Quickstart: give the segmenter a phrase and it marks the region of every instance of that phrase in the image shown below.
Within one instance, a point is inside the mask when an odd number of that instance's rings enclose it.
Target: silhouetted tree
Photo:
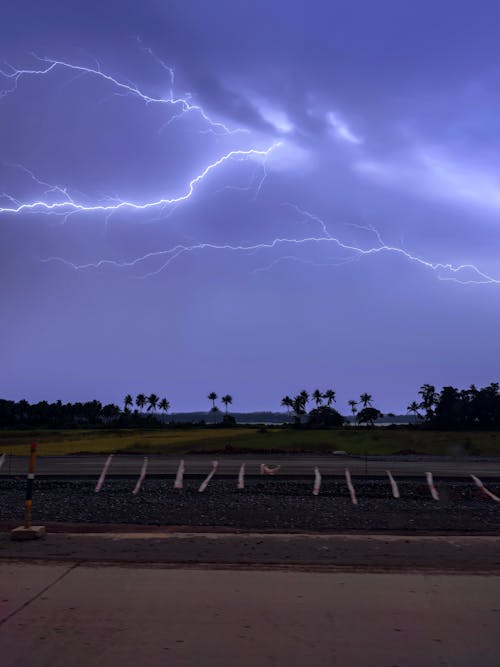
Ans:
[[[434,415],[434,408],[436,404],[438,397],[434,386],[429,384],[423,384],[418,392],[422,399],[419,407],[425,410],[425,419],[429,422],[431,421]]]
[[[420,405],[415,401],[412,401],[407,407],[407,411],[414,414],[417,419],[422,419],[422,417],[419,412]]]
[[[147,398],[148,405],[147,412],[152,411],[156,414],[157,403],[158,405],[159,398],[156,394],[152,393]]]
[[[357,411],[357,401],[352,399],[348,401],[349,406],[350,405],[353,418],[353,422],[355,420]]]
[[[287,395],[288,396],[283,397],[281,401],[282,406],[287,408],[287,412],[290,413],[290,409],[293,408],[293,399]]]
[[[222,403],[225,405],[225,413],[227,416],[228,412],[228,405],[232,404],[233,399],[231,395],[227,394],[221,398]]]
[[[369,393],[364,393],[360,395],[360,401],[362,404],[365,409],[367,406],[371,406],[372,397]]]
[[[166,398],[162,398],[159,402],[158,406],[160,410],[161,410],[166,414],[170,408],[170,403]]]
[[[322,392],[318,389],[317,389],[313,391],[312,396],[312,397],[316,404],[316,407],[318,407],[322,404],[323,396]]]
[[[372,407],[364,407],[359,412],[356,417],[358,424],[365,423],[373,426],[374,422],[380,418],[384,415],[378,410]]]
[[[142,394],[137,395],[136,400],[136,404],[138,408],[142,411],[147,402],[147,399],[145,395],[141,393]]]
[[[336,401],[336,393],[335,391],[331,389],[327,389],[323,395],[323,397],[327,402],[327,406],[330,407],[332,403]]]
[[[215,404],[215,400],[217,400],[217,395],[215,392],[211,392],[210,394],[209,392],[208,398],[211,402],[212,400],[212,411],[216,412],[215,408],[216,408]]]

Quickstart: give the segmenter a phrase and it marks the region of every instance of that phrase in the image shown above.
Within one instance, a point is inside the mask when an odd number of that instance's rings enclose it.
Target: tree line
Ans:
[[[166,414],[170,409],[170,401],[153,393],[148,395],[141,393],[134,398],[130,393],[124,397],[122,408],[112,403],[104,405],[96,400],[85,402],[67,403],[42,401],[32,404],[25,400],[15,401],[0,399],[0,427],[8,428],[25,427],[49,427],[57,428],[81,426],[107,426],[128,427],[159,426],[163,422],[158,417],[158,410]],[[500,384],[494,382],[480,389],[473,384],[467,389],[460,390],[452,386],[444,386],[440,392],[431,384],[423,384],[418,392],[419,400],[414,400],[407,406],[408,412],[415,416],[414,426],[420,426],[425,428],[450,429],[500,428]],[[309,393],[304,389],[295,396],[283,396],[281,403],[297,426],[305,424],[310,426],[341,427],[349,420],[333,407],[336,402],[336,393],[332,388],[324,391],[317,389]],[[357,399],[351,399],[347,402],[351,416],[351,421],[359,425],[372,425],[384,415],[373,404],[373,396],[365,391]],[[225,409],[220,425],[233,425],[236,420],[228,413],[234,399],[229,393],[219,397]],[[215,404],[219,398],[216,392],[211,392],[206,396],[210,403],[209,411],[217,421],[217,414],[222,410]],[[308,412],[308,404],[314,405]]]
[[[323,392],[316,388],[310,395],[305,389],[294,397],[286,396],[282,398],[281,405],[294,414],[296,424],[301,425],[303,416],[308,415],[307,423],[311,425],[342,426],[347,420],[336,410],[331,405],[336,402],[336,391],[328,389]],[[375,421],[384,415],[372,405],[373,396],[365,392],[360,395],[359,401],[352,399],[348,401],[354,421],[359,424],[373,425]],[[307,413],[307,405],[311,400],[317,406]],[[358,411],[357,405],[362,405],[362,409]]]

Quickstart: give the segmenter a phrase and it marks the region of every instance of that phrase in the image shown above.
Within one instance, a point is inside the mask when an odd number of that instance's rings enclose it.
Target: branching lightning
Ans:
[[[84,264],[76,264],[60,257],[47,257],[43,262],[59,262],[75,270],[98,269],[109,267],[128,270],[149,263],[160,263],[152,269],[143,273],[142,278],[159,274],[181,256],[203,251],[241,253],[271,252],[281,248],[287,254],[273,258],[267,267],[260,267],[257,271],[269,270],[284,261],[296,261],[317,266],[338,266],[338,262],[311,261],[289,253],[292,248],[296,251],[315,247],[334,248],[347,255],[340,263],[356,261],[369,256],[395,255],[434,272],[438,278],[466,285],[500,284],[500,280],[487,274],[471,263],[456,265],[446,262],[434,262],[418,256],[402,248],[385,243],[378,231],[371,227],[363,229],[374,235],[376,243],[365,247],[346,242],[331,234],[326,223],[316,215],[288,202],[283,205],[296,211],[305,223],[319,226],[319,235],[305,235],[298,238],[288,235],[253,244],[240,244],[201,242],[190,244],[177,244],[168,249],[151,252],[127,261],[106,259]],[[266,159],[283,143],[274,141],[263,148],[238,149],[227,152],[207,165],[191,179],[182,193],[175,196],[162,196],[151,201],[133,201],[107,197],[92,203],[85,203],[69,193],[65,187],[51,185],[36,177],[32,171],[20,165],[15,165],[29,175],[32,180],[44,188],[44,198],[31,201],[19,201],[11,195],[3,193],[8,205],[0,206],[0,214],[13,215],[34,212],[67,216],[78,213],[104,213],[107,217],[119,210],[140,211],[175,206],[191,198],[199,184],[223,164],[234,159],[261,159],[263,174],[256,187],[255,197],[257,197],[267,176]],[[45,77],[58,69],[73,71],[82,76],[91,76],[102,80],[111,85],[117,94],[135,97],[146,104],[161,104],[173,106],[175,111],[164,125],[168,125],[188,113],[196,112],[202,118],[211,132],[226,135],[248,130],[241,128],[231,129],[221,122],[212,120],[202,107],[191,102],[191,96],[177,97],[173,91],[175,79],[175,71],[149,49],[145,49],[168,74],[170,93],[165,97],[147,94],[136,85],[119,79],[104,71],[98,62],[94,68],[65,61],[35,57],[40,67],[31,69],[19,69],[10,65],[0,68],[0,75],[12,83],[11,87],[0,92],[0,98],[15,92],[23,79],[31,77]]]
[[[132,268],[150,260],[161,258],[162,262],[159,267],[142,275],[142,279],[158,274],[164,270],[176,259],[184,254],[199,251],[227,251],[241,253],[246,253],[254,251],[269,251],[279,247],[299,247],[316,245],[328,245],[332,244],[337,248],[353,254],[343,263],[364,257],[391,254],[403,257],[407,260],[438,273],[438,279],[451,281],[465,285],[500,284],[500,280],[490,276],[471,264],[454,265],[450,263],[433,262],[417,256],[399,247],[385,244],[381,241],[379,233],[374,230],[380,245],[364,248],[344,242],[340,239],[328,233],[322,236],[310,236],[301,238],[287,237],[277,237],[268,242],[244,245],[204,243],[197,243],[190,245],[178,244],[168,249],[149,253],[128,261],[102,260],[93,263],[81,264],[75,264],[59,257],[51,257],[43,260],[47,262],[60,262],[75,270],[96,269],[108,266],[118,268]],[[320,221],[326,227],[325,223],[312,214],[299,209],[317,222]],[[473,278],[462,279],[460,275],[468,272]],[[277,264],[274,259],[268,269]],[[330,265],[336,265],[333,261]]]
[[[208,174],[227,161],[234,158],[239,158],[243,159],[259,157],[265,158],[274,150],[280,146],[280,142],[276,142],[265,149],[232,150],[211,163],[189,182],[186,192],[174,197],[163,197],[152,201],[140,202],[121,200],[104,204],[100,203],[88,205],[77,202],[68,196],[66,190],[53,186],[49,186],[52,191],[57,190],[63,192],[66,198],[62,201],[50,202],[40,200],[24,203],[16,203],[12,206],[0,207],[0,214],[17,214],[31,211],[54,212],[61,211],[66,212],[102,212],[107,213],[117,211],[121,209],[127,209],[139,211],[148,209],[177,204],[187,200],[192,196],[197,185],[206,178]]]
[[[166,97],[158,97],[150,95],[140,90],[138,86],[122,81],[103,71],[98,63],[93,67],[78,65],[62,60],[56,60],[48,58],[41,58],[33,54],[34,58],[42,65],[40,69],[18,69],[7,63],[4,68],[0,68],[0,75],[13,82],[12,87],[6,90],[0,91],[0,98],[12,93],[16,90],[22,78],[33,76],[45,76],[59,68],[75,71],[83,75],[87,74],[104,80],[114,86],[120,93],[137,97],[147,104],[163,104],[181,108],[179,112],[174,115],[167,121],[167,125],[187,113],[194,112],[198,113],[209,126],[212,131],[224,134],[233,134],[239,132],[248,132],[247,128],[239,128],[231,129],[221,122],[213,121],[201,106],[192,103],[190,94],[180,97],[175,97],[173,93],[174,75],[174,70],[153,54],[150,48],[146,50],[154,57],[169,74],[170,78],[170,95]]]

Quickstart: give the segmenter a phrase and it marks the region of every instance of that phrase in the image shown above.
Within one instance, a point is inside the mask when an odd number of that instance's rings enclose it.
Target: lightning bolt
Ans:
[[[156,200],[139,203],[125,200],[102,204],[94,204],[88,205],[75,201],[67,195],[67,191],[56,186],[49,186],[52,191],[57,190],[64,193],[66,197],[63,201],[49,202],[41,200],[9,206],[0,207],[0,214],[17,214],[30,211],[55,212],[59,211],[68,212],[103,212],[107,213],[125,209],[139,211],[177,204],[187,200],[192,196],[198,184],[202,181],[214,170],[229,160],[237,158],[245,159],[257,157],[267,158],[269,154],[280,146],[282,142],[276,142],[264,149],[232,150],[222,156],[207,166],[189,182],[187,189],[183,194],[168,198],[164,197]],[[40,183],[46,184],[36,179]]]
[[[41,260],[47,262],[61,262],[74,270],[97,269],[106,267],[131,268],[151,260],[162,259],[159,267],[144,274],[143,278],[159,274],[182,255],[199,251],[247,253],[270,251],[280,247],[285,250],[322,246],[332,246],[348,253],[348,257],[342,261],[355,261],[369,256],[396,255],[435,273],[439,279],[452,281],[464,285],[500,284],[500,280],[487,274],[471,263],[456,265],[446,262],[433,262],[397,246],[386,244],[378,231],[370,227],[366,229],[374,234],[377,244],[367,247],[353,245],[330,233],[327,225],[320,217],[287,201],[284,206],[292,207],[305,221],[319,226],[321,234],[305,236],[298,238],[285,236],[258,243],[245,245],[219,244],[204,242],[176,245],[168,249],[152,252],[128,261],[121,261],[105,259],[86,264],[75,264],[59,257],[51,257]],[[104,212],[108,218],[114,212],[122,210],[141,211],[176,205],[191,198],[198,185],[213,171],[229,160],[263,158],[263,175],[257,186],[256,198],[267,176],[265,167],[268,155],[280,146],[282,142],[276,142],[263,149],[256,148],[231,150],[209,164],[191,180],[182,194],[170,197],[162,197],[152,201],[140,202],[109,198],[97,203],[86,204],[69,195],[67,189],[49,184],[39,179],[29,170],[19,165],[37,184],[45,188],[44,195],[57,195],[58,201],[40,200],[20,202],[10,195],[4,194],[10,205],[0,207],[0,214],[13,215],[28,212],[58,213],[66,216],[78,213]],[[176,97],[173,92],[175,71],[159,58],[149,49],[145,49],[169,75],[170,96],[158,97],[145,93],[137,85],[121,80],[102,70],[98,62],[95,67],[79,65],[63,60],[35,57],[40,67],[29,69],[19,69],[7,64],[6,69],[0,69],[0,75],[12,82],[12,87],[0,92],[0,98],[15,92],[23,78],[47,76],[59,68],[101,79],[112,85],[117,93],[137,98],[146,104],[162,104],[180,108],[179,113],[174,113],[166,125],[188,113],[195,112],[207,123],[209,130],[219,134],[231,134],[247,130],[242,128],[230,129],[223,123],[211,119],[201,106],[191,102],[191,96]],[[274,260],[270,266],[260,270],[268,270],[281,261],[307,261],[289,254]]]
[[[190,103],[191,96],[175,97],[172,90],[174,81],[174,70],[154,55],[151,49],[146,49],[161,65],[169,73],[171,90],[169,97],[156,97],[143,92],[135,84],[122,81],[103,71],[99,63],[94,67],[79,65],[62,60],[56,60],[45,57],[41,58],[32,53],[32,55],[42,66],[38,69],[18,69],[6,62],[5,69],[0,68],[0,75],[13,82],[13,86],[6,90],[0,91],[0,98],[5,97],[16,90],[21,79],[26,77],[37,76],[45,76],[58,69],[64,69],[99,78],[113,85],[120,93],[137,97],[147,104],[162,104],[180,107],[181,111],[173,116],[166,124],[170,123],[187,113],[194,112],[198,113],[209,126],[211,131],[221,134],[233,134],[239,132],[248,132],[247,128],[239,128],[231,129],[221,122],[212,120],[200,105]]]
[[[298,247],[316,245],[332,245],[352,253],[351,259],[359,259],[363,257],[390,254],[401,256],[411,262],[438,273],[438,279],[451,281],[464,285],[500,284],[500,280],[488,275],[472,264],[454,265],[450,263],[433,262],[413,254],[399,247],[388,245],[383,242],[379,245],[365,248],[346,243],[330,234],[321,236],[310,236],[301,238],[285,237],[279,237],[267,242],[245,245],[217,244],[205,242],[191,245],[178,244],[169,249],[151,252],[131,260],[123,261],[104,259],[97,262],[84,264],[75,264],[59,257],[51,257],[41,260],[47,262],[60,262],[74,270],[97,269],[108,266],[118,268],[131,268],[153,259],[160,258],[164,259],[160,267],[141,276],[146,278],[159,274],[181,255],[198,251],[227,251],[239,253],[247,253],[255,251],[269,251],[281,246],[288,247],[293,246]],[[468,272],[475,277],[462,279],[460,275]],[[442,276],[440,272],[445,272],[451,275]],[[318,217],[311,214],[313,220]],[[377,238],[381,236],[376,232]]]

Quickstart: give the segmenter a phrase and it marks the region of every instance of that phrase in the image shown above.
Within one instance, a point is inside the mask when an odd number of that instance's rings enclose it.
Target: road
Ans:
[[[456,459],[441,457],[418,457],[407,458],[373,457],[361,458],[327,455],[281,455],[275,456],[255,455],[205,456],[206,455],[184,456],[186,476],[193,475],[205,475],[211,470],[211,463],[214,458],[218,460],[219,464],[217,475],[237,476],[241,463],[246,462],[246,475],[259,475],[262,462],[271,465],[280,465],[280,475],[307,477],[313,477],[315,465],[319,467],[322,475],[343,475],[346,467],[355,475],[385,476],[388,468],[394,475],[415,477],[424,476],[428,470],[438,477],[468,477],[473,474],[479,477],[500,477],[500,459],[484,459],[474,458]],[[77,455],[69,456],[38,457],[36,467],[37,475],[86,477],[99,475],[107,458],[105,455]],[[136,455],[116,454],[108,470],[108,475],[125,476],[138,476],[144,457]],[[175,475],[181,457],[155,455],[148,457],[148,475]],[[0,477],[12,475],[26,475],[29,457],[7,456],[0,471]]]
[[[484,576],[281,571],[201,570],[67,564],[4,563],[0,567],[1,608],[0,615],[0,653],[3,667],[103,667],[147,665],[151,667],[197,667],[204,665],[251,667],[259,666],[288,667],[344,666],[355,667],[435,667],[444,665],[498,667],[500,604],[500,578]]]

